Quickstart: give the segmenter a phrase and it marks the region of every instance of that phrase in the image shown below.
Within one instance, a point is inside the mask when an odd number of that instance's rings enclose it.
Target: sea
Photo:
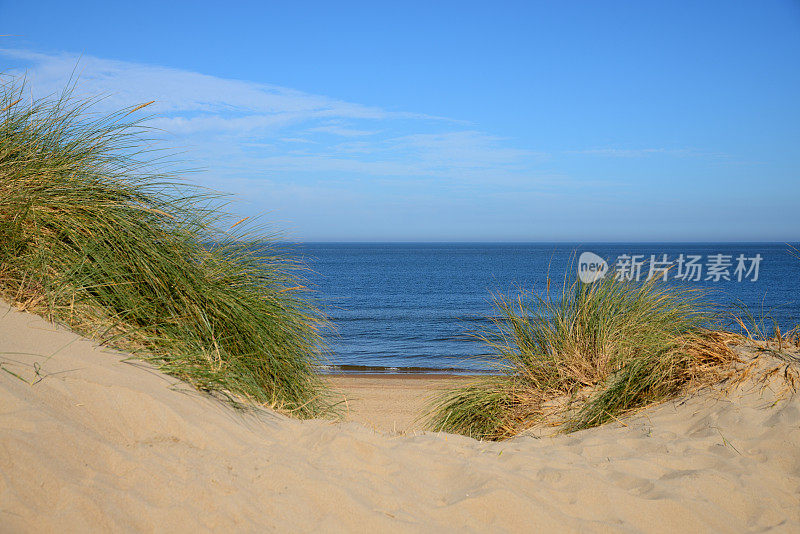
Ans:
[[[293,245],[292,253],[309,267],[304,277],[311,290],[310,295],[329,317],[333,327],[324,334],[328,351],[325,369],[330,372],[363,373],[437,373],[480,374],[494,371],[487,347],[474,334],[492,327],[493,295],[544,294],[550,282],[551,291],[559,292],[566,277],[571,281],[583,272],[602,270],[602,262],[621,276],[643,279],[667,276],[666,284],[703,288],[730,327],[730,314],[751,315],[763,330],[779,327],[784,332],[800,323],[800,249],[795,243],[353,243],[305,243]]]

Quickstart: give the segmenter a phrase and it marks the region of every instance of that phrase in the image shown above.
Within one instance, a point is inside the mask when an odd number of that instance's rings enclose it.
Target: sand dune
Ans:
[[[30,383],[0,370],[0,532],[127,531],[276,531],[379,532],[533,531],[537,530],[625,532],[716,531],[800,531],[800,402],[796,397],[773,405],[775,393],[750,385],[728,395],[709,392],[651,409],[620,424],[554,437],[525,436],[503,443],[487,443],[457,436],[414,432],[408,419],[400,419],[406,435],[379,432],[358,422],[296,421],[268,411],[240,412],[139,362],[131,361],[34,316],[0,306],[0,363]],[[366,422],[377,416],[363,405],[352,413]],[[419,399],[428,389],[417,387],[410,395]],[[386,428],[384,418],[372,426]]]

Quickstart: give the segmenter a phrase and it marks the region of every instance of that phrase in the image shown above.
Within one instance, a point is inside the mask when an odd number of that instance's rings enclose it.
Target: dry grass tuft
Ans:
[[[436,400],[430,414],[430,425],[434,430],[460,433],[481,439],[504,439],[536,425],[555,425],[566,432],[595,426],[692,389],[720,381],[730,373],[735,356],[730,346],[738,336],[707,329],[713,318],[702,301],[703,294],[695,290],[671,289],[654,280],[643,283],[621,280],[609,276],[590,285],[575,282],[565,286],[557,297],[525,294],[513,302],[501,296],[494,299],[498,315],[492,331],[480,333],[478,337],[489,346],[502,375],[478,380],[467,386],[445,393]]]

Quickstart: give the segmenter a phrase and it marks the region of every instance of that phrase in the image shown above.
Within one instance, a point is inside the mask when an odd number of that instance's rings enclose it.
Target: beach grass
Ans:
[[[205,390],[219,392],[234,401],[247,400],[306,418],[330,413],[331,405],[315,368],[324,354],[319,330],[327,323],[302,286],[302,266],[278,246],[277,242],[245,223],[233,225],[218,194],[187,186],[170,167],[171,159],[153,145],[153,131],[147,128],[146,105],[104,114],[97,111],[97,100],[73,99],[71,91],[45,98],[31,98],[20,80],[4,77],[0,97],[0,297],[19,307],[63,324],[106,345],[129,351],[154,363],[160,369]]]
[[[634,410],[670,398],[695,387],[716,382],[724,378],[735,356],[728,345],[737,336],[708,329],[715,317],[700,290],[668,287],[656,279],[644,282],[621,279],[612,274],[591,284],[567,280],[554,295],[549,288],[543,296],[525,293],[513,300],[500,295],[494,299],[496,313],[491,330],[475,334],[487,346],[499,375],[478,379],[469,384],[443,393],[433,401],[427,422],[432,430],[458,433],[481,439],[505,439],[534,426],[552,425],[565,432],[587,428],[618,419]]]
[[[754,312],[742,302],[738,302],[736,311],[731,314],[734,328],[746,338],[767,350],[780,353],[787,349],[792,350],[800,349],[800,325],[791,326],[786,324],[783,329],[773,314],[773,310],[766,310],[762,309],[758,312]],[[795,245],[787,244],[789,254],[800,261],[800,251]]]

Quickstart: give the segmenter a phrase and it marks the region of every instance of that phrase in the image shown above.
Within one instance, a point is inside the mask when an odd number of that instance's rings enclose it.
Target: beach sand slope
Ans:
[[[796,397],[773,405],[775,392],[752,385],[728,394],[708,392],[652,408],[621,423],[556,437],[523,436],[503,443],[485,443],[459,436],[416,432],[406,423],[404,435],[381,432],[357,422],[297,421],[266,410],[241,412],[162,373],[38,318],[0,305],[0,532],[132,531],[175,532],[229,531],[354,532],[527,532],[539,530],[616,532],[757,531],[800,532],[800,403]]]

